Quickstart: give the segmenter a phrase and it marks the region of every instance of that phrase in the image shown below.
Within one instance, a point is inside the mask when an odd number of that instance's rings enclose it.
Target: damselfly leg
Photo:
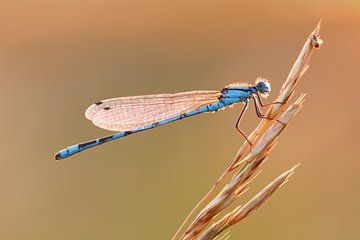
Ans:
[[[260,96],[258,92],[256,92],[257,98],[261,107],[265,107],[276,104],[285,104],[285,102],[274,102],[266,104],[263,104],[263,103]]]
[[[241,119],[248,106],[248,99],[247,101],[246,99],[245,104],[238,118],[235,126],[237,130],[246,140],[249,144],[251,146],[253,145],[244,132],[239,128],[240,122]]]
[[[286,124],[277,119],[268,117],[261,113],[260,109],[259,108],[255,97],[252,97],[252,100],[253,98],[256,113],[259,118],[265,119],[278,122],[279,123],[283,125],[287,125]]]

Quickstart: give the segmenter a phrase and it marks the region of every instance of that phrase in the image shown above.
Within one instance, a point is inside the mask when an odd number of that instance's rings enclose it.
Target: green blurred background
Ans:
[[[268,201],[262,208],[231,230],[232,239],[358,239],[359,213],[359,122],[360,112],[358,104],[360,41],[360,4],[359,0],[235,1],[144,1],[99,1],[34,0],[30,1],[2,0],[0,11],[0,98],[2,105],[1,117],[0,206],[0,239],[169,239],[197,200],[204,194],[227,164],[243,141],[233,126],[241,108],[234,108],[214,114],[205,114],[122,139],[82,153],[64,161],[54,162],[53,156],[55,152],[69,145],[110,134],[94,126],[83,117],[84,110],[94,101],[113,97],[203,89],[219,89],[232,82],[254,82],[259,75],[270,79],[273,86],[273,93],[267,101],[271,101],[286,77],[307,36],[322,18],[321,35],[325,42],[320,51],[315,52],[309,70],[300,83],[296,95],[304,92],[308,93],[305,106],[286,130],[250,190],[237,204],[241,204],[282,172],[300,162],[301,166],[287,184]],[[242,126],[248,133],[258,121],[251,108],[247,113]]]

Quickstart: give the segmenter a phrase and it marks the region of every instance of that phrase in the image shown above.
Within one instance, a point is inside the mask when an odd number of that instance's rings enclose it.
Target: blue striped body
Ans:
[[[248,98],[252,96],[253,93],[257,91],[255,86],[230,86],[221,90],[221,96],[219,97],[217,102],[210,104],[202,106],[194,110],[159,121],[130,131],[119,132],[109,136],[78,144],[68,147],[56,153],[55,158],[57,160],[65,158],[82,151],[102,144],[123,137],[127,136],[131,134],[150,129],[178,120],[205,112],[214,112],[220,109],[238,102],[246,102]]]

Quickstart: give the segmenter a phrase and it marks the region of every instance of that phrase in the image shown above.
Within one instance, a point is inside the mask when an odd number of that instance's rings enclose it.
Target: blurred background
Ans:
[[[359,191],[360,182],[358,146],[360,108],[358,104],[360,41],[360,4],[359,0],[236,1],[226,0],[220,1],[108,0],[74,1],[56,0],[10,1],[2,0],[0,11],[0,100],[2,104],[1,119],[0,196],[0,239],[169,239],[192,207],[209,188],[244,141],[234,127],[241,106],[212,114],[204,114],[152,130],[130,136],[74,156],[64,161],[54,162],[53,155],[59,150],[70,145],[110,134],[91,124],[84,116],[85,109],[95,101],[113,97],[205,89],[220,89],[232,82],[254,82],[259,75],[270,79],[273,87],[273,93],[266,101],[273,100],[308,35],[322,18],[321,36],[325,43],[313,56],[309,69],[299,84],[295,98],[302,92],[308,93],[305,106],[285,131],[250,190],[236,204],[242,204],[277,176],[297,163],[302,163],[290,181],[256,212],[231,230],[231,239],[358,239]],[[251,107],[242,123],[242,128],[248,132],[259,123]]]

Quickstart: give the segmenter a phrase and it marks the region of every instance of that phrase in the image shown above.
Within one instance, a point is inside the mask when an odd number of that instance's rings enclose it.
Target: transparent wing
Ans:
[[[252,85],[247,82],[239,82],[241,83],[237,82],[235,82],[228,85],[229,86],[249,86]]]
[[[85,113],[86,118],[92,121],[94,125],[104,129],[115,131],[128,131],[142,127],[168,118],[174,116],[196,109],[202,106],[216,102],[221,95],[220,91],[192,91],[173,94],[162,94],[138,96],[115,98],[97,102],[88,108]]]

